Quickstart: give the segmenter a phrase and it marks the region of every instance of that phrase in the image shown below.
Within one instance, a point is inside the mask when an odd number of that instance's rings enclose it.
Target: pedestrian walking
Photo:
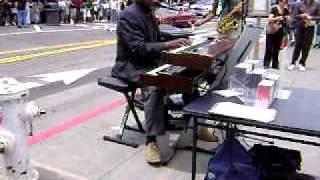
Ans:
[[[12,21],[11,10],[11,9],[13,2],[8,0],[5,0],[5,14],[6,24],[8,25],[12,25],[14,24],[10,21]]]
[[[89,21],[87,22],[92,22],[93,10],[93,4],[92,0],[86,0],[84,5],[83,16],[83,21],[85,22]]]
[[[69,8],[70,6],[70,24],[74,24],[76,20],[76,16],[77,12],[76,13],[76,8],[73,1],[71,1]]]
[[[104,15],[105,11],[104,6],[105,0],[98,0],[99,11],[98,16],[99,22],[104,21]]]
[[[7,0],[3,0],[2,3],[2,5],[1,5],[0,6],[1,6],[3,7],[0,7],[1,10],[0,11],[2,11],[2,13],[0,13],[0,19],[3,19],[1,20],[0,21],[2,21],[2,23],[0,23],[0,24],[5,26],[9,25],[10,19],[10,2]],[[0,3],[1,4],[1,2]]]
[[[17,23],[18,28],[22,28],[26,26],[26,0],[18,0],[17,5],[17,11],[18,9],[17,17],[18,25]]]
[[[288,0],[289,13],[291,16],[292,21],[289,22],[288,34],[290,43],[290,46],[293,46],[295,42],[294,35],[295,30],[296,26],[296,21],[295,23],[293,16],[292,18],[294,8],[295,8],[296,3],[297,5],[297,0]]]
[[[26,9],[25,7],[26,15],[26,25],[30,25],[31,23],[31,16],[32,2],[31,0],[27,0],[26,3]]]
[[[81,16],[81,11],[83,14],[84,2],[83,0],[73,0],[71,1],[70,12],[72,17],[71,21],[73,21],[70,23],[74,24],[72,23],[77,23],[79,20]]]
[[[266,69],[270,68],[270,64],[273,69],[279,69],[279,62],[278,58],[281,47],[281,44],[285,36],[287,36],[288,26],[287,22],[290,20],[287,0],[278,0],[275,5],[272,6],[270,14],[268,19],[269,21],[267,28],[266,43],[266,47],[264,59],[264,66]]]
[[[0,26],[4,26],[5,24],[5,11],[4,8],[5,10],[5,5],[3,4],[5,4],[3,0],[0,0]]]
[[[58,3],[60,19],[60,23],[63,24],[65,22],[66,12],[67,5],[65,0],[59,0]]]
[[[10,3],[9,1],[10,7],[10,25],[17,25],[17,18],[18,8],[17,10],[18,2],[16,1],[11,1]]]
[[[316,34],[314,48],[320,48],[320,24],[317,24],[316,30]]]
[[[110,0],[102,0],[103,2],[102,1],[103,11],[103,18],[105,22],[109,22],[111,19],[111,4]]]
[[[119,5],[118,0],[111,0],[111,22],[115,24],[117,23],[119,9]]]
[[[65,0],[66,5],[65,12],[64,23],[69,23],[70,21],[70,10],[71,0]]]
[[[34,1],[33,4],[31,11],[32,16],[31,17],[31,21],[36,24],[40,23],[40,2],[41,4],[40,0],[36,0],[38,1]]]
[[[291,64],[288,66],[288,70],[293,70],[296,68],[301,71],[306,71],[306,62],[309,55],[313,40],[315,31],[315,27],[317,18],[318,17],[320,16],[320,4],[314,0],[304,0],[298,3],[297,3],[294,9],[293,16],[296,20],[297,24],[295,35],[295,45],[293,53],[292,60]],[[298,60],[301,54],[301,57],[298,63]]]
[[[94,0],[93,3],[93,21],[98,22],[100,19],[100,12],[101,8],[100,4],[100,0]]]

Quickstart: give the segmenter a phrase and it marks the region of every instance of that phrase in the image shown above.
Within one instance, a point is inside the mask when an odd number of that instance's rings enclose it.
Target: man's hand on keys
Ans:
[[[190,46],[192,43],[192,41],[188,39],[182,38],[178,38],[180,39],[174,39],[176,40],[169,41],[165,43],[166,49],[170,50],[179,48],[185,46]]]

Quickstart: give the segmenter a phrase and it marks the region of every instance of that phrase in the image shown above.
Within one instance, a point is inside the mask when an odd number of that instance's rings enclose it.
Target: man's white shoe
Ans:
[[[303,72],[307,70],[306,69],[303,65],[298,65],[298,69]]]
[[[288,66],[288,70],[292,71],[293,69],[294,71],[295,66],[296,65],[292,64]]]
[[[151,142],[147,144],[146,151],[146,157],[147,161],[150,165],[159,166],[161,163],[161,156],[160,149],[157,143],[155,142]]]

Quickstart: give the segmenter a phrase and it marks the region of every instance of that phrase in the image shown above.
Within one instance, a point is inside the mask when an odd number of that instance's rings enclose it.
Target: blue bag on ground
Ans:
[[[214,156],[210,160],[208,164],[208,171],[205,180],[260,180],[260,174],[257,168],[253,164],[252,158],[249,153],[236,138],[228,138],[223,144],[219,145]]]

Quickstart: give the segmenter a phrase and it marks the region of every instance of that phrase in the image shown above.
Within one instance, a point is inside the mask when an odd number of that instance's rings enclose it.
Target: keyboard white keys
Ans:
[[[165,64],[161,66],[146,73],[149,75],[156,76],[159,74],[157,73],[168,68],[172,66],[173,65],[167,64]]]
[[[207,38],[202,38],[200,39],[194,39],[191,45],[190,46],[186,46],[176,49],[170,51],[170,53],[178,53],[190,47],[199,45],[207,41]]]

